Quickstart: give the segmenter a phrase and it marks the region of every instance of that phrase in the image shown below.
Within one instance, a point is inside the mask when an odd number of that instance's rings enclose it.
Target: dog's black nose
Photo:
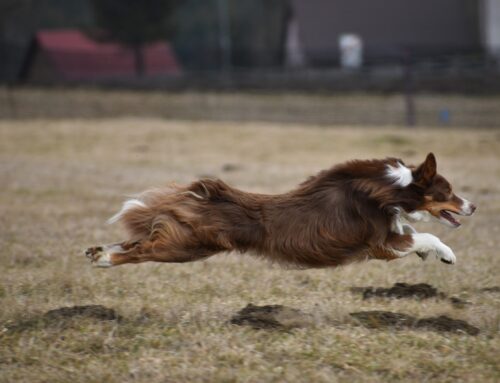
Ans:
[[[471,211],[471,214],[475,212],[476,210],[476,206],[473,204],[472,203],[470,207]]]

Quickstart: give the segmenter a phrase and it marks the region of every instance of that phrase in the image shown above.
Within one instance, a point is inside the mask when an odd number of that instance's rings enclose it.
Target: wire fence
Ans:
[[[0,88],[0,119],[81,118],[104,118],[121,117],[199,120],[228,121],[261,121],[297,124],[314,124],[328,126],[408,126],[407,103],[405,93],[364,93],[354,92],[344,93],[292,92],[216,92],[212,91],[200,92],[196,91],[172,92],[161,90],[134,91],[121,89],[78,87],[37,88],[29,87]],[[423,94],[415,94],[413,98],[413,126],[452,128],[500,128],[500,96],[478,96]]]

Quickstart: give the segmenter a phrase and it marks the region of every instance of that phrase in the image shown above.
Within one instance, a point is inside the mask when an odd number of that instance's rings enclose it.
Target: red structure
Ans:
[[[116,43],[94,41],[78,30],[43,30],[36,33],[30,54],[25,67],[25,80],[39,82],[60,80],[65,81],[94,80],[114,78],[133,77],[135,73],[135,64],[133,52],[128,48]],[[163,75],[180,73],[180,67],[171,46],[165,41],[160,41],[145,45],[143,49],[144,61],[144,75]]]

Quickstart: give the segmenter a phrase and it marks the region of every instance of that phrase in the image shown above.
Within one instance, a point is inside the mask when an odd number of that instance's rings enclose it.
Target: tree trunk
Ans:
[[[142,77],[145,73],[145,67],[144,56],[143,47],[144,46],[140,45],[133,46],[134,63],[135,73],[137,77]]]

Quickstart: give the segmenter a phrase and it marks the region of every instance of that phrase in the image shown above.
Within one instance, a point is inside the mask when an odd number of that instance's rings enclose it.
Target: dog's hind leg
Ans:
[[[85,252],[85,256],[91,260],[92,264],[98,267],[109,267],[113,266],[112,259],[116,254],[126,254],[133,250],[134,248],[140,241],[135,242],[126,242],[103,245],[88,248]]]
[[[96,267],[108,267],[120,265],[128,263],[140,263],[149,261],[160,262],[174,262],[178,263],[194,261],[208,257],[226,249],[219,244],[199,240],[189,225],[180,222],[172,216],[159,216],[153,224],[149,234],[146,238],[130,240],[126,242],[90,248],[84,253]]]
[[[199,202],[193,197],[188,198],[184,196],[175,204],[171,201],[155,208],[143,207],[136,207],[129,209],[121,219],[128,231],[130,240],[126,242],[90,248],[84,253],[96,267],[108,267],[130,263],[140,263],[149,261],[160,262],[189,262],[208,257],[220,251],[228,250],[219,236],[207,231],[200,230],[201,220],[196,211]],[[168,198],[178,198],[178,196],[168,196]]]
[[[216,253],[217,251],[201,247],[181,248],[172,244],[168,244],[160,240],[146,240],[138,242],[108,245],[89,248],[85,253],[87,257],[91,260],[92,264],[98,267],[110,267],[130,263],[141,263],[150,261],[157,262],[162,262],[179,263],[195,261],[208,257]]]

